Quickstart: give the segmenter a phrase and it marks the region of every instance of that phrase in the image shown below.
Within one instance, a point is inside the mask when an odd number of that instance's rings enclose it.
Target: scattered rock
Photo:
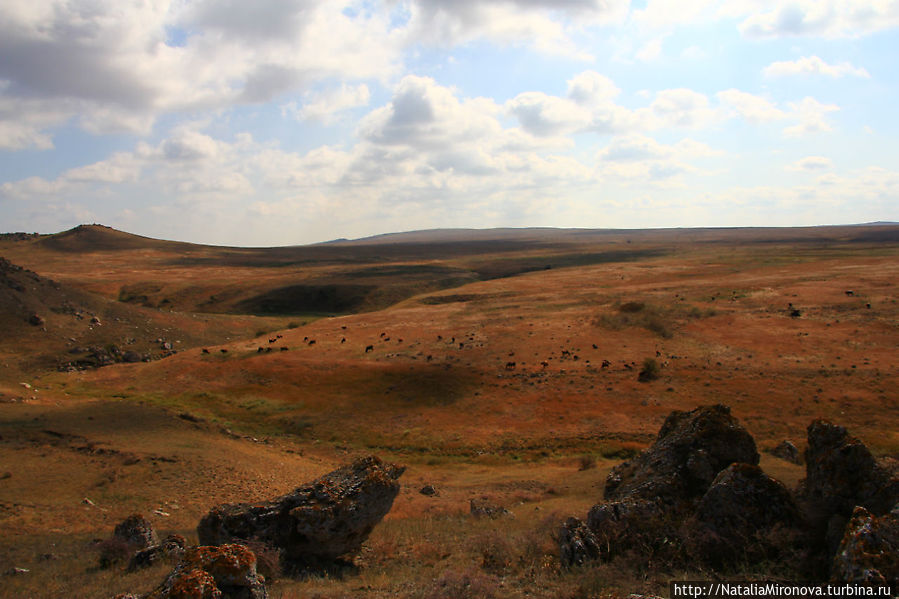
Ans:
[[[101,322],[99,318],[97,316],[93,316],[90,320],[90,324],[96,326],[101,326]]]
[[[470,514],[476,518],[484,518],[497,519],[501,517],[514,517],[513,513],[504,507],[497,505],[484,498],[470,500]]]
[[[129,350],[122,353],[122,360],[127,363],[134,363],[143,361],[143,356],[135,351]]]
[[[808,447],[805,454],[807,476],[803,484],[803,496],[830,514],[838,514],[848,517],[856,506],[862,506],[877,516],[888,513],[899,501],[899,463],[888,458],[877,461],[865,445],[858,439],[849,435],[845,428],[822,420],[816,420],[808,426]]]
[[[577,518],[569,517],[560,528],[558,535],[561,562],[564,567],[578,566],[600,558],[601,549],[597,538],[587,525]]]
[[[802,458],[798,449],[793,443],[788,440],[784,440],[770,451],[770,454],[786,461],[799,465],[803,463]]]
[[[197,529],[200,542],[205,545],[218,545],[239,539],[257,540],[282,550],[285,561],[293,567],[316,567],[357,552],[374,527],[390,509],[400,488],[397,480],[405,469],[371,456],[342,467],[281,497],[268,501],[249,504],[228,504],[217,506],[201,519]]]
[[[899,580],[899,509],[880,517],[875,516],[863,507],[856,507],[846,527],[845,532],[834,559],[832,567],[832,580],[839,582],[867,582],[897,584]]]
[[[735,463],[719,473],[698,504],[696,518],[702,530],[698,536],[701,551],[707,562],[717,565],[722,565],[738,559],[762,559],[775,553],[783,547],[776,546],[775,536],[767,534],[776,528],[787,530],[795,528],[801,521],[799,509],[789,492],[783,484],[766,474],[756,465]],[[777,536],[778,542],[787,540]]]
[[[226,544],[221,546],[199,546],[188,549],[181,560],[158,588],[151,592],[145,599],[266,599],[267,595],[263,579],[257,572],[257,562],[255,554],[243,544]]]
[[[670,414],[661,428],[654,444],[636,458],[616,466],[607,477],[604,497],[608,499],[639,498],[653,500],[658,499],[673,504],[702,496],[717,474],[733,462],[758,464],[759,458],[754,439],[731,415],[729,407],[722,404],[697,408],[689,412],[675,411]]]
[[[184,537],[180,535],[174,534],[165,538],[160,544],[151,546],[136,552],[131,558],[126,569],[130,572],[143,568],[151,566],[161,561],[180,559],[184,553],[186,546],[186,541]]]
[[[435,487],[429,484],[422,487],[419,491],[420,494],[431,497],[435,496],[439,496],[439,493]]]
[[[33,326],[44,326],[45,322],[44,318],[37,314],[31,314],[28,319],[28,323]]]
[[[27,574],[31,571],[28,569],[17,567],[12,567],[3,572],[5,576],[15,576]]]

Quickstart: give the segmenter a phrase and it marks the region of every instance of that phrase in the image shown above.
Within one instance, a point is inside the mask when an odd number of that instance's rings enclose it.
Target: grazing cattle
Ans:
[[[546,361],[542,361],[540,364],[542,369],[546,369],[549,365],[550,364]]]
[[[387,332],[381,332],[379,336],[382,338],[385,337],[386,333]]]
[[[433,358],[432,359],[432,355],[427,355],[426,360],[427,362],[431,362]]]
[[[510,351],[508,354],[509,357],[513,357],[515,354],[515,352],[514,351]]]
[[[510,361],[505,364],[505,369],[508,371],[515,370],[516,368],[516,362],[512,361]]]
[[[345,337],[341,339],[340,343],[343,344],[346,342],[346,338]]]
[[[459,344],[459,349],[463,349],[464,348],[464,344],[465,343],[461,342]]]
[[[228,352],[228,350],[223,348],[219,350],[223,354],[229,353]]]
[[[258,347],[257,349],[257,353],[263,353],[265,351],[263,347]]]
[[[384,337],[383,339],[385,342],[390,340],[390,337]]]
[[[365,353],[367,353],[372,352],[374,348],[373,345],[367,345],[365,349]]]
[[[346,325],[342,325],[341,328],[341,329],[346,330],[347,328],[347,326]]]
[[[437,335],[437,341],[441,341],[443,339],[442,336],[443,335]]]
[[[661,352],[657,350],[656,351],[656,357],[661,357]]]
[[[315,344],[317,340],[311,339],[308,341],[308,345],[311,346]]]
[[[203,355],[204,354],[208,354],[210,353],[208,349],[204,348],[202,350]]]
[[[403,343],[403,339],[402,338],[398,338],[397,343]]]
[[[270,338],[269,340],[268,338],[268,343],[271,344],[275,343],[278,340],[275,338]]]
[[[852,290],[846,290],[845,293],[848,296],[852,296],[854,295],[854,291]]]
[[[280,349],[281,352],[284,352],[289,350],[289,348],[284,346],[281,346]]]
[[[283,338],[283,335],[279,334],[278,335],[277,333],[276,338],[279,339]]]
[[[303,340],[304,342],[308,342],[308,337],[304,337]]]
[[[268,348],[265,348],[266,353],[270,353],[272,352],[272,348],[270,347],[266,347]]]
[[[603,360],[601,366],[601,368],[609,368],[611,364],[612,363],[608,360]]]
[[[593,345],[592,343],[592,347],[594,350],[598,349],[598,345],[594,343]]]
[[[867,309],[871,309],[871,305],[870,303],[866,303],[866,307]]]
[[[628,370],[632,370],[633,368],[634,367],[630,364],[626,363],[624,364],[624,368]]]

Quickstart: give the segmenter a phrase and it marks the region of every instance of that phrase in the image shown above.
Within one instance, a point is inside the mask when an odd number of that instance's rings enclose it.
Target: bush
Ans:
[[[642,368],[638,376],[638,381],[643,382],[647,382],[655,380],[660,377],[660,367],[655,359],[651,358],[646,358],[643,363]]]
[[[106,540],[99,542],[96,546],[99,552],[99,563],[100,567],[105,569],[117,564],[127,562],[137,550],[137,545],[128,542],[120,537],[114,536]]]

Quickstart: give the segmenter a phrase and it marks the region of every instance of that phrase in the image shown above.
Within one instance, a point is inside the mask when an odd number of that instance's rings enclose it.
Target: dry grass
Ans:
[[[134,511],[150,514],[160,533],[177,532],[194,540],[193,527],[211,505],[276,496],[365,452],[409,465],[393,509],[367,542],[355,572],[299,581],[283,578],[271,584],[271,597],[608,597],[663,590],[668,578],[698,574],[647,566],[645,556],[630,554],[608,564],[564,572],[555,563],[554,530],[569,515],[582,515],[599,500],[608,468],[650,443],[669,411],[726,402],[763,447],[789,438],[802,450],[807,423],[820,416],[844,424],[879,454],[899,454],[899,403],[891,391],[899,382],[896,357],[898,248],[894,245],[837,244],[823,248],[718,241],[696,245],[662,237],[634,242],[635,250],[669,249],[622,262],[601,261],[623,238],[578,247],[593,258],[578,264],[571,249],[548,252],[573,264],[417,296],[383,311],[332,318],[195,315],[126,306],[122,318],[138,313],[183,341],[178,355],[146,364],[122,364],[88,372],[56,373],[23,365],[0,372],[0,451],[8,457],[0,467],[0,569],[28,568],[28,574],[3,578],[3,595],[14,597],[109,597],[120,591],[147,591],[163,578],[165,566],[130,575],[115,567],[100,571],[93,539],[107,539],[116,523]],[[214,294],[235,303],[257,291],[238,288],[248,280],[270,289],[296,283],[300,269],[334,277],[346,264],[263,264],[261,254],[239,251],[222,263],[220,253],[203,249],[194,265],[164,247],[88,253],[79,257],[20,246],[9,257],[45,274],[115,298],[126,284],[163,283],[160,293],[182,306],[196,307]],[[439,268],[487,268],[491,259],[510,271],[548,263],[532,245],[492,256],[489,244],[440,259]],[[388,280],[430,275],[421,259],[392,255],[390,264],[354,265],[355,277]],[[514,512],[514,519],[478,520],[468,514],[469,500],[483,497]],[[802,468],[763,454],[762,468],[791,486],[803,476]],[[41,333],[29,330],[27,351],[39,354],[53,345]],[[637,374],[646,356],[655,356],[657,378],[641,384]],[[0,363],[16,362],[26,350],[0,342]],[[257,353],[276,334],[287,352]],[[435,498],[417,493],[427,483],[440,491]],[[802,308],[802,318],[789,318],[788,303]]]

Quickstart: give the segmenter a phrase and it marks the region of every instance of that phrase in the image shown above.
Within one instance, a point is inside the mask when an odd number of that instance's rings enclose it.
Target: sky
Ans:
[[[0,231],[55,232],[92,222],[156,238],[235,246],[279,246],[431,228],[551,227],[622,228],[847,224],[899,219],[899,0],[361,0],[4,0],[0,5]]]

